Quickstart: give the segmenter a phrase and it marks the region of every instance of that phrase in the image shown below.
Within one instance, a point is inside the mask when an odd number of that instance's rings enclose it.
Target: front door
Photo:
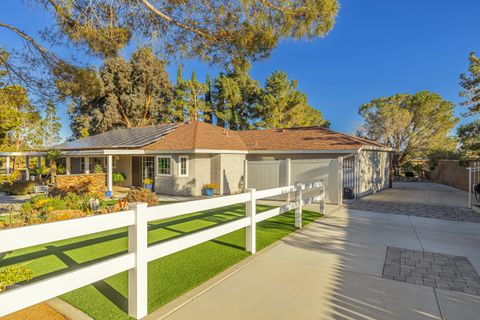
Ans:
[[[132,186],[138,187],[142,187],[143,186],[142,179],[142,157],[137,156],[133,156],[132,159]]]
[[[143,181],[148,178],[154,180],[154,157],[150,156],[132,156],[132,186],[140,187],[144,187]]]

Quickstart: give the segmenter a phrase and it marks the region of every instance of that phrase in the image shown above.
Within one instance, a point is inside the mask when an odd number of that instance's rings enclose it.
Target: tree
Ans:
[[[457,129],[457,135],[459,139],[461,152],[464,153],[467,158],[480,158],[480,120],[475,120],[473,122],[459,126]]]
[[[246,57],[253,60],[267,57],[280,41],[287,38],[302,39],[311,39],[325,36],[333,27],[339,8],[338,0],[289,0],[271,1],[267,0],[197,1],[153,0],[123,1],[43,0],[34,0],[52,16],[52,25],[41,35],[53,44],[64,42],[86,50],[87,53],[105,58],[111,58],[117,55],[119,51],[133,40],[139,43],[147,43],[169,56],[181,58],[188,57],[197,57],[207,62],[228,63],[236,57]],[[31,85],[41,89],[52,88],[35,77],[38,73],[28,66],[43,65],[47,71],[53,71],[65,62],[48,50],[38,40],[24,32],[17,26],[0,21],[0,27],[13,33],[25,41],[25,46],[15,61],[9,64],[10,75],[17,79],[17,83],[26,86]],[[9,45],[0,41],[0,47]]]
[[[6,64],[0,62],[0,149],[8,151],[18,151],[35,149],[43,145],[43,129],[41,123],[41,117],[38,108],[30,102],[25,88],[17,84],[11,84],[8,80],[7,69]],[[3,52],[3,57],[8,59],[8,53]]]
[[[71,107],[72,127],[75,137],[82,137],[107,131],[116,128],[128,128],[140,126],[146,126],[158,123],[175,121],[175,117],[170,108],[170,103],[173,96],[173,89],[165,69],[165,62],[157,58],[149,48],[140,48],[133,54],[128,62],[120,57],[112,58],[105,61],[97,76],[92,70],[82,69],[74,71],[75,76],[71,79],[57,83],[60,90],[73,102]],[[85,92],[80,89],[83,82],[96,87]]]
[[[260,91],[259,81],[253,80],[249,74],[250,65],[246,60],[237,59],[226,73],[222,73],[216,78],[212,92],[213,103],[217,125],[236,130],[243,130],[251,127],[253,117],[256,112],[255,109],[257,104]]]
[[[51,183],[55,183],[56,176],[57,172],[57,163],[60,158],[61,158],[62,154],[60,150],[56,149],[52,149],[47,151],[46,156],[46,160],[50,165],[51,169],[50,174],[51,172]]]
[[[290,81],[286,73],[281,71],[275,71],[266,81],[265,88],[261,91],[258,109],[256,126],[260,128],[283,128],[303,126],[328,126],[328,121],[324,120],[320,111],[316,110],[310,106],[306,95],[297,89],[299,83],[294,80]]]
[[[422,91],[413,95],[407,94],[398,94],[388,97],[377,98],[359,108],[359,114],[363,117],[364,121],[357,134],[363,137],[391,146],[395,151],[395,164],[397,168],[403,163],[416,157],[425,157],[431,152],[441,150],[454,150],[456,143],[455,139],[449,136],[450,132],[458,121],[454,116],[454,105],[437,94],[426,91]]]
[[[60,131],[62,126],[60,122],[59,123],[60,119],[57,115],[57,110],[55,104],[51,100],[46,104],[45,116],[43,122],[44,122],[45,140],[45,146],[50,147],[60,142]]]
[[[476,56],[474,52],[471,52],[469,57],[470,65],[468,70],[470,75],[463,74],[459,77],[461,78],[460,84],[463,88],[460,94],[461,98],[462,97],[466,99],[461,104],[468,107],[468,115],[480,113],[480,58]]]
[[[195,71],[193,72],[190,80],[183,82],[184,94],[183,99],[184,97],[185,112],[186,116],[184,117],[188,120],[196,121],[201,120],[210,120],[208,114],[210,111],[210,109],[206,102],[205,97],[206,92],[207,94],[207,87],[205,83],[202,83],[197,80]]]
[[[206,89],[205,96],[204,100],[205,100],[206,107],[205,114],[205,119],[204,121],[208,123],[213,123],[214,119],[214,113],[215,113],[213,109],[214,107],[213,103],[211,79],[209,74],[207,74],[205,85]]]

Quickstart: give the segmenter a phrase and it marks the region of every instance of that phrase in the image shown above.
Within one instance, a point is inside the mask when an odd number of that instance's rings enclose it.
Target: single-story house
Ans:
[[[107,175],[107,190],[112,190],[112,173],[121,172],[126,178],[122,186],[143,186],[145,179],[150,178],[154,181],[154,189],[157,193],[173,195],[201,195],[203,185],[212,183],[218,185],[216,192],[221,195],[242,192],[245,188],[246,161],[261,161],[291,159],[322,159],[341,158],[350,161],[348,168],[356,168],[359,193],[367,194],[369,189],[378,190],[387,186],[389,174],[389,153],[391,149],[381,144],[349,135],[318,127],[304,127],[280,129],[234,131],[207,123],[194,121],[185,123],[163,124],[147,127],[118,129],[76,140],[63,143],[54,147],[62,151],[65,158],[66,175],[92,174],[96,164],[103,167]]]

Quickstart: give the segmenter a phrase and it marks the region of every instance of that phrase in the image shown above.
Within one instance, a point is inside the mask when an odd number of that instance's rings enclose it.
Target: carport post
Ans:
[[[10,156],[7,156],[6,159],[6,174],[9,175],[10,175]]]
[[[298,228],[302,228],[302,183],[297,182],[295,185],[296,189],[295,194],[295,201],[297,206],[295,209],[295,227]]]
[[[66,175],[70,175],[71,173],[71,157],[67,156],[66,159]]]
[[[107,190],[108,192],[112,192],[113,186],[112,180],[113,172],[113,157],[112,155],[108,155],[107,166]]]
[[[28,156],[26,156],[25,161],[25,169],[26,167],[25,174],[25,180],[28,181],[29,181],[30,177],[29,167],[30,165],[30,157]]]
[[[84,173],[86,174],[90,174],[90,158],[87,156],[85,156],[84,159]]]

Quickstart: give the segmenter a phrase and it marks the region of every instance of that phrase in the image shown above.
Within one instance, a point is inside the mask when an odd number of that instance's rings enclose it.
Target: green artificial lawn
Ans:
[[[168,302],[185,293],[250,255],[245,249],[245,228],[210,241],[151,262],[148,266],[148,308],[151,313]],[[127,251],[127,228],[119,229],[75,238],[35,247],[15,251],[6,255],[0,262],[0,267],[16,264],[23,264],[34,271],[36,281],[124,253]],[[59,297],[82,310],[94,319],[129,319],[127,312],[127,293],[128,289],[127,272],[123,272],[104,280],[63,295]],[[149,245],[190,232],[196,231],[239,218],[244,216],[244,204],[226,207],[182,216],[170,219],[149,222]],[[257,224],[257,251],[262,249],[294,231],[294,212],[291,211]],[[320,217],[319,213],[303,211],[303,224],[305,225]],[[257,212],[267,211],[270,207],[258,205]]]

